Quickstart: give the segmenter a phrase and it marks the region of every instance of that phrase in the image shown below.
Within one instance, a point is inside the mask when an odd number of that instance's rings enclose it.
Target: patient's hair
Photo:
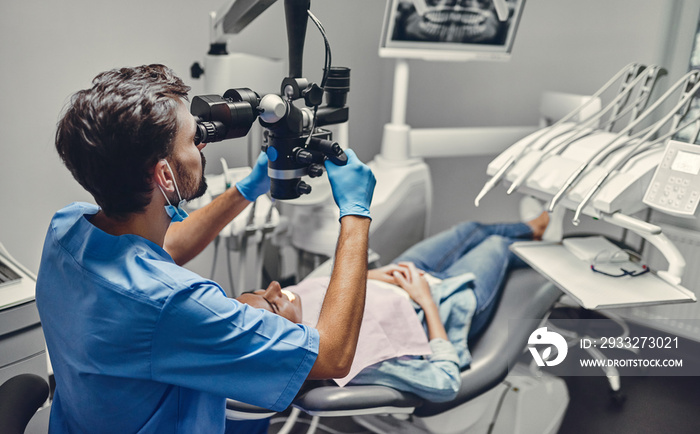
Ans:
[[[58,124],[55,144],[59,155],[76,180],[93,196],[106,215],[113,218],[125,218],[129,213],[142,212],[150,201],[152,189],[151,170],[157,161],[171,154],[178,126],[176,110],[181,99],[186,99],[190,88],[166,66],[154,64],[128,68],[115,69],[101,73],[93,79],[91,88],[82,90],[73,95],[70,103]]]

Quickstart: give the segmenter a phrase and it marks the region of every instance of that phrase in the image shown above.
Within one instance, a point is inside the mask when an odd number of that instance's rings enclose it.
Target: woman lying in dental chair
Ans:
[[[470,364],[471,358],[467,344],[469,339],[479,335],[487,325],[496,307],[508,270],[525,264],[508,249],[511,242],[541,239],[549,221],[547,212],[526,223],[495,224],[463,223],[423,241],[404,252],[389,265],[369,271],[364,316],[354,363],[348,376],[335,381],[341,386],[348,384],[378,384],[413,393],[434,403],[454,399],[460,386],[460,372]],[[296,286],[283,289],[275,281],[266,289],[243,294],[237,298],[240,302],[271,311],[294,322],[315,325],[329,278],[306,278]]]

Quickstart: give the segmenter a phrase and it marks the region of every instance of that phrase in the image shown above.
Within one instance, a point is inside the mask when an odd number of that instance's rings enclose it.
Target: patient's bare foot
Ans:
[[[549,223],[550,218],[548,211],[543,211],[539,216],[525,223],[532,228],[533,236],[533,240],[541,240],[544,233]]]

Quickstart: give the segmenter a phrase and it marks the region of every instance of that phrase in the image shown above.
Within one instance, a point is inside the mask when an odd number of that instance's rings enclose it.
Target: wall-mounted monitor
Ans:
[[[414,58],[429,60],[508,60],[510,56],[525,0],[388,0],[380,43],[379,53],[381,57]]]

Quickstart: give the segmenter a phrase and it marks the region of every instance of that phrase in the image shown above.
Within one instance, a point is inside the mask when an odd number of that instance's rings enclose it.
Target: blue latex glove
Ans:
[[[345,152],[348,158],[346,166],[338,166],[328,160],[324,162],[331,185],[334,199],[340,210],[340,217],[347,215],[354,215],[370,217],[369,210],[376,181],[371,169],[359,160],[353,150],[347,149]]]
[[[246,177],[235,184],[240,193],[249,201],[254,201],[259,196],[268,192],[270,188],[270,179],[268,175],[268,158],[265,152],[261,152],[255,164],[251,173]]]

